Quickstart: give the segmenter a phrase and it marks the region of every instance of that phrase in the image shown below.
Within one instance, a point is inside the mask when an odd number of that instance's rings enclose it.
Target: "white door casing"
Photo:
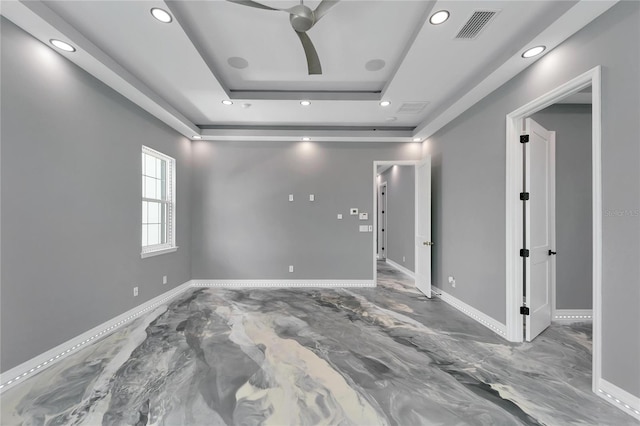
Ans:
[[[416,287],[428,297],[431,298],[431,251],[433,243],[431,239],[431,157],[428,157],[416,164],[415,169],[416,176],[415,183],[415,198],[416,206],[415,229],[416,234],[415,241],[415,271]]]
[[[378,226],[379,232],[379,239],[378,243],[379,247],[378,254],[379,252],[379,258],[384,260],[388,257],[386,256],[387,246],[387,237],[388,233],[387,226],[387,217],[388,213],[387,208],[387,183],[385,180],[380,186],[380,192],[379,190],[380,198],[379,197],[380,204],[379,208],[380,216],[380,225]]]
[[[553,282],[555,278],[555,258],[552,254],[555,250],[555,132],[549,131],[530,118],[525,121],[526,131],[529,135],[529,143],[524,144],[525,156],[525,192],[529,192],[531,198],[526,203],[525,230],[526,246],[529,250],[529,256],[526,260],[526,280],[525,289],[526,305],[529,309],[529,315],[526,319],[525,336],[526,341],[531,341],[551,324],[552,290],[555,286]]]

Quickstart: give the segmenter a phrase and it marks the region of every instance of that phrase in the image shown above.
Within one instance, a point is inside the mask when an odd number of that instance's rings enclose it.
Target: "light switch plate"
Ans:
[[[350,211],[350,215],[358,215],[358,208],[351,208]]]
[[[373,232],[373,227],[372,225],[368,225],[368,232]]]
[[[294,201],[294,197],[293,194],[289,194],[289,200],[290,202]]]
[[[359,220],[368,220],[368,213],[364,212],[365,213],[359,213]]]
[[[369,227],[366,225],[360,225],[359,228],[359,232],[369,232]]]
[[[343,215],[341,214],[337,214],[337,219],[341,220],[343,217]]]
[[[312,202],[315,200],[315,196],[314,194],[310,194],[309,197],[309,201],[313,201]]]

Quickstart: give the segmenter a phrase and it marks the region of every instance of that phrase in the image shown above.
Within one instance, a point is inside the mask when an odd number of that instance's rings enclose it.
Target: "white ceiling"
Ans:
[[[259,9],[223,1],[43,1],[2,2],[2,14],[43,42],[57,37],[78,47],[78,52],[62,54],[186,136],[201,134],[205,140],[298,140],[305,135],[317,140],[350,141],[408,141],[416,137],[424,139],[539,58],[521,59],[521,53],[528,48],[543,43],[547,52],[612,6],[616,1],[393,1],[343,0],[331,9],[308,33],[316,48],[323,68],[323,75],[308,75],[303,49],[284,12]],[[499,12],[476,39],[468,40],[454,39],[459,30],[476,10],[490,10]],[[158,22],[150,14],[151,7],[162,7],[175,17],[169,25]],[[443,8],[452,14],[446,23],[434,27],[428,21],[430,14]],[[417,113],[404,114],[398,111],[404,103],[421,102],[427,105]],[[264,0],[264,4],[279,8],[293,7],[299,1]],[[384,59],[386,65],[378,71],[368,71],[364,64],[373,59]],[[241,57],[249,63],[245,69],[232,68],[227,61],[232,57]],[[303,98],[313,102],[306,108],[298,103]],[[226,107],[220,101],[231,98],[235,104]],[[392,102],[384,109],[379,104],[381,98]],[[308,7],[315,8],[320,1],[307,1]]]

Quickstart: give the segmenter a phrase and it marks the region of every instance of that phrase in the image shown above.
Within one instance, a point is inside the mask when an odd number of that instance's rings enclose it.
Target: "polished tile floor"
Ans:
[[[591,331],[589,325],[552,326],[531,344],[512,345],[437,299],[428,300],[414,289],[404,275],[380,263],[379,287],[352,289],[191,289],[164,306],[6,391],[1,397],[1,425],[349,425],[635,425],[640,424],[591,393]]]

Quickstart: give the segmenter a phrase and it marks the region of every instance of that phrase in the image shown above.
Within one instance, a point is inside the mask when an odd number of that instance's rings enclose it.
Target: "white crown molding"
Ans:
[[[620,409],[636,419],[640,421],[640,398],[624,390],[602,378],[598,378],[597,389],[596,394],[614,406]]]
[[[192,280],[193,287],[254,288],[262,288],[266,287],[273,288],[317,287],[328,288],[359,287],[375,287],[374,280],[246,280],[204,279]]]
[[[386,263],[401,272],[413,279],[415,279],[415,273],[411,271],[405,267],[393,261],[388,258],[386,258]]]
[[[506,325],[499,322],[491,317],[451,295],[439,288],[433,287],[433,293],[445,302],[468,316],[502,337],[506,339]]]
[[[552,317],[552,321],[565,324],[571,323],[582,322],[591,322],[593,319],[593,311],[590,309],[556,309]]]
[[[166,302],[182,293],[191,287],[191,280],[146,302],[79,335],[5,372],[0,375],[0,394],[20,382],[43,369],[49,367],[86,346],[110,334],[134,319]]]

